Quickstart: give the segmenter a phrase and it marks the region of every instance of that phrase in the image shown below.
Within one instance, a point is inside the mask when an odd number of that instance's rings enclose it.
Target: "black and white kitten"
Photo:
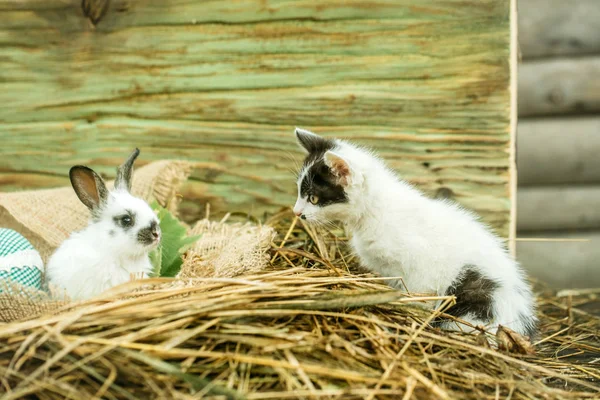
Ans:
[[[475,215],[448,201],[429,199],[413,187],[400,179],[372,152],[338,139],[326,139],[302,129],[296,129],[295,133],[300,146],[308,152],[298,179],[298,196],[294,209],[295,214],[309,222],[321,223],[335,220],[342,222],[352,236],[351,245],[365,267],[385,277],[402,276],[409,291],[420,293],[434,292],[440,295],[455,295],[458,303],[446,312],[476,325],[482,325],[495,332],[499,324],[531,338],[536,329],[535,306],[531,290],[520,267],[505,249],[501,240],[480,223]],[[441,324],[443,328],[470,330],[466,327],[447,320]],[[388,282],[397,288],[403,289],[400,281]]]

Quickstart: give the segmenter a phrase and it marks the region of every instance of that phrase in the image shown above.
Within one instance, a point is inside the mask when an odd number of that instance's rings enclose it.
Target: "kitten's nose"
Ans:
[[[298,217],[304,220],[306,220],[306,217],[301,211],[297,212],[295,210],[294,214]]]
[[[303,218],[302,212],[304,207],[303,206],[300,202],[299,199],[294,206],[293,209],[294,214],[298,217]]]

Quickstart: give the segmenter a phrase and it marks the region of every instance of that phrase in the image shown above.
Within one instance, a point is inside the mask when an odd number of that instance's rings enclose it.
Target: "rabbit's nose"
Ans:
[[[159,226],[157,222],[153,221],[154,222],[151,222],[149,229],[152,236],[155,240],[159,239],[161,235],[161,231]]]

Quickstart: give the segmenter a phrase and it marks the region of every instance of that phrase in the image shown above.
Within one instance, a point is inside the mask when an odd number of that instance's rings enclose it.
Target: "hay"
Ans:
[[[198,221],[194,227],[189,230],[191,235],[201,235],[201,237],[183,256],[184,261],[176,281],[170,280],[168,286],[174,288],[186,287],[195,285],[194,278],[219,277],[231,277],[255,273],[264,270],[269,264],[269,251],[276,232],[272,227],[247,223],[227,223],[227,218],[223,218],[220,222],[216,222],[205,219]],[[11,322],[20,320],[31,319],[47,314],[61,312],[75,306],[64,292],[54,289],[49,295],[43,291],[20,286],[16,289],[9,292],[2,292],[0,285],[0,322]],[[145,285],[127,291],[136,293],[140,290],[145,289]],[[123,288],[116,288],[116,292],[123,293]],[[133,280],[141,277],[132,276]]]
[[[180,279],[203,277],[231,277],[255,273],[265,269],[269,261],[267,253],[275,236],[275,232],[272,227],[256,225],[249,223],[238,223],[228,224],[227,216],[218,222],[205,219],[197,222],[191,230],[189,235],[197,235],[201,237],[184,256],[184,262],[178,275]]]
[[[599,318],[589,313],[595,294],[571,294],[560,298],[546,291],[540,300],[542,332],[535,356],[522,356],[494,350],[478,337],[444,332],[425,325],[436,315],[410,303],[433,300],[416,294],[409,296],[391,290],[373,275],[358,273],[343,241],[332,234],[322,236],[281,214],[268,221],[279,233],[272,250],[269,268],[256,274],[233,278],[194,278],[175,284],[172,280],[160,279],[131,282],[94,300],[81,303],[69,311],[24,322],[0,325],[0,384],[5,392],[3,399],[37,398],[174,399],[210,398],[249,399],[401,399],[598,398],[600,347],[598,339]]]

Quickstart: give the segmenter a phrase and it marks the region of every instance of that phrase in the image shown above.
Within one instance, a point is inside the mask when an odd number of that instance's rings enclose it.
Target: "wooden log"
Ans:
[[[510,179],[509,3],[490,0],[445,1],[430,0],[326,1],[259,1],[215,2],[179,1],[111,2],[107,11],[81,10],[81,1],[0,1],[0,69],[2,76],[0,123],[0,190],[52,186],[65,179],[70,164],[86,162],[111,177],[121,157],[135,145],[142,147],[141,163],[160,158],[182,158],[205,162],[185,191],[187,210],[193,215],[211,201],[215,215],[228,211],[243,211],[256,214],[293,204],[296,189],[290,170],[301,156],[293,137],[293,126],[302,126],[327,135],[349,138],[377,149],[399,172],[429,193],[447,195],[479,212],[504,236],[508,235]]]
[[[526,62],[519,67],[519,84],[518,89],[519,99],[518,108],[520,117],[529,116],[564,114],[578,114],[596,112],[600,111],[600,57],[591,57],[576,59],[560,59]]]
[[[520,0],[519,5],[518,27],[519,31],[519,45],[524,59],[554,56],[593,54],[600,53],[600,3],[596,0],[579,0],[575,1],[553,0]]]
[[[519,120],[517,135],[517,156],[518,178],[519,186],[562,184],[589,183],[600,183],[600,117],[572,117],[570,118],[524,119]]]
[[[583,186],[579,187],[565,186],[557,187],[530,187],[518,189],[517,212],[517,230],[524,231],[559,230],[587,229],[594,228],[600,230],[600,186]]]
[[[517,259],[531,276],[544,282],[555,288],[565,289],[570,288],[595,288],[600,287],[600,275],[598,268],[598,261],[600,257],[600,231],[590,232],[571,233],[563,232],[558,233],[544,232],[533,232],[525,234],[519,233],[519,237],[540,237],[571,240],[575,239],[586,240],[578,242],[531,242],[517,241]]]

